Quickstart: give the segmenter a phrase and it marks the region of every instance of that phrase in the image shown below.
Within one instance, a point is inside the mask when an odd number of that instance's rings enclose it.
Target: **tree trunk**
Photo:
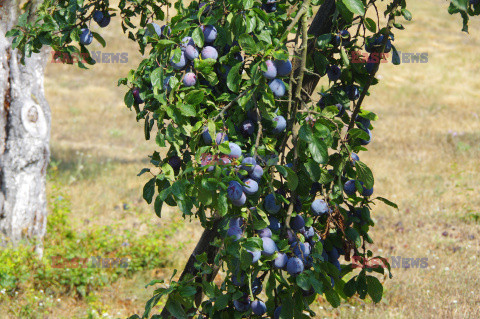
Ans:
[[[49,106],[44,95],[44,73],[50,49],[45,49],[40,53],[25,59],[25,65],[20,64],[20,56],[17,51],[11,49],[11,39],[5,37],[5,33],[16,24],[19,12],[17,0],[1,1],[0,14],[0,244],[5,245],[9,242],[16,244],[23,239],[31,240],[35,242],[37,252],[41,257],[43,253],[43,239],[46,229],[47,212],[46,203],[46,171],[50,154],[49,146],[51,115]]]

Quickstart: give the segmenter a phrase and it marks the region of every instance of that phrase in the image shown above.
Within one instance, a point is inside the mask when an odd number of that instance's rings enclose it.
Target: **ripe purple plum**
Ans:
[[[242,123],[240,129],[241,134],[245,137],[247,137],[253,135],[255,127],[253,121],[249,119],[248,119]]]
[[[229,140],[227,134],[224,132],[221,132],[217,133],[215,141],[217,145],[227,141]]]
[[[230,152],[229,156],[234,158],[238,158],[240,157],[242,153],[241,149],[236,143],[230,142],[229,144]]]
[[[180,169],[181,167],[182,161],[179,156],[175,155],[171,157],[170,157],[168,161],[168,162],[172,168],[176,171]]]
[[[135,103],[140,104],[144,103],[143,99],[141,99],[140,94],[140,90],[138,88],[134,88],[132,91],[132,95],[133,93]]]
[[[207,25],[202,27],[203,32],[205,41],[207,43],[213,43],[217,37],[217,30],[214,26],[210,25]]]
[[[243,188],[241,184],[239,182],[235,181],[230,181],[229,184],[227,191],[227,195],[230,200],[234,201],[239,200],[242,196],[243,192]]]
[[[282,97],[285,95],[286,91],[286,87],[283,81],[279,79],[273,79],[269,84],[270,89],[271,89],[275,97]]]
[[[368,133],[369,137],[369,139],[367,140],[361,139],[360,142],[361,145],[367,145],[371,142],[372,138],[372,135],[371,130],[367,129],[366,132]]]
[[[292,70],[292,64],[290,60],[277,60],[276,59],[275,64],[277,71],[277,76],[286,76],[290,74]]]
[[[207,127],[205,127],[203,133],[202,132],[202,137],[205,143],[205,144],[210,145],[211,145],[212,141],[212,138],[209,132]]]
[[[261,257],[261,251],[252,251],[246,250],[251,254],[252,258],[252,263],[254,263],[258,262],[258,261]]]
[[[287,263],[288,259],[288,257],[286,254],[282,253],[278,253],[278,254],[273,263],[274,263],[274,266],[279,269],[283,269]]]
[[[272,60],[268,60],[265,62],[267,69],[264,73],[265,78],[270,79],[270,80],[273,79],[277,76],[277,69],[274,62]]]
[[[254,300],[251,304],[251,308],[253,313],[256,315],[261,316],[266,313],[267,309],[267,308],[264,302],[260,300]]]
[[[201,55],[202,59],[212,59],[217,60],[218,58],[218,53],[216,49],[214,47],[210,46],[205,46],[201,52]]]
[[[109,25],[109,24],[111,20],[111,17],[107,12],[102,15],[104,15],[102,19],[98,22],[97,22],[99,26],[103,28]]]
[[[186,37],[184,37],[181,41],[180,47],[182,51],[185,51],[186,49],[189,45],[194,46],[195,46],[195,44],[192,38],[188,36]]]
[[[311,211],[313,215],[318,216],[327,213],[329,209],[328,205],[325,201],[320,199],[316,199],[316,200],[312,202],[311,207]]]
[[[356,191],[355,180],[348,180],[344,185],[344,191],[348,196],[352,196],[355,195]]]
[[[245,185],[243,187],[244,192],[248,195],[252,195],[258,192],[258,183],[254,180],[249,178],[249,179],[244,180]]]
[[[253,172],[254,169],[257,164],[255,158],[251,157],[246,157],[242,160],[242,164],[241,168],[245,170],[249,173]]]
[[[257,232],[259,236],[259,237],[264,238],[262,237],[267,237],[271,238],[272,236],[272,232],[270,228],[265,228],[263,229],[262,229],[258,231]]]
[[[280,221],[276,218],[272,216],[269,216],[268,218],[269,220],[269,224],[268,228],[269,228],[273,231],[277,231],[281,229],[281,225]]]
[[[256,164],[254,168],[252,172],[251,172],[249,176],[253,179],[257,181],[258,181],[262,178],[263,174],[263,169],[260,165]]]
[[[273,120],[274,127],[273,132],[274,134],[278,134],[282,132],[286,129],[287,124],[285,119],[283,116],[279,115],[280,116],[276,116]]]
[[[267,212],[271,214],[276,214],[280,211],[281,207],[280,205],[276,203],[275,195],[271,193],[265,197],[264,203],[264,207]]]
[[[251,304],[249,296],[246,293],[245,295],[240,298],[241,299],[235,300],[233,302],[234,308],[239,312],[245,312],[249,310],[251,306]]]
[[[296,215],[295,217],[291,218],[290,222],[290,226],[293,230],[298,231],[305,226],[305,222],[302,216],[300,215]]]
[[[239,227],[242,227],[244,222],[244,219],[241,217],[236,217],[232,218],[229,222],[229,227],[235,226]]]
[[[196,74],[192,72],[187,72],[184,77],[183,82],[186,87],[190,87],[195,86],[197,79],[197,78]]]
[[[275,243],[271,238],[267,237],[263,237],[262,240],[263,244],[263,248],[262,253],[264,255],[270,256],[274,254],[277,250],[277,247]]]
[[[183,69],[186,65],[186,60],[184,52],[181,52],[180,58],[178,62],[174,62],[174,58],[172,56],[172,60],[171,58],[170,63],[173,69],[178,70],[179,70]]]
[[[291,259],[290,257],[287,263],[287,271],[290,275],[294,276],[298,275],[304,271],[304,265],[301,259],[297,257],[292,257]]]
[[[242,193],[241,197],[239,198],[241,199],[236,200],[232,200],[232,204],[235,206],[243,206],[246,202],[246,197],[245,193]]]
[[[92,43],[93,39],[93,35],[91,32],[88,28],[84,28],[82,29],[81,30],[80,39],[80,43],[84,45],[88,45]]]
[[[230,227],[227,232],[227,237],[235,237],[235,239],[233,240],[237,241],[241,238],[243,234],[243,230],[239,227],[235,226],[231,227]]]
[[[93,13],[93,20],[98,23],[102,20],[104,16],[102,12],[98,10],[95,10]]]
[[[197,58],[199,57],[199,53],[195,46],[193,45],[188,45],[185,50],[185,54],[186,58],[192,61]]]

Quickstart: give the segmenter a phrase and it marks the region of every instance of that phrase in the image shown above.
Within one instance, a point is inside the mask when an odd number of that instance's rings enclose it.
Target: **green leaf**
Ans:
[[[227,194],[226,191],[221,191],[218,197],[217,202],[217,210],[218,214],[222,217],[226,215],[228,210]]]
[[[308,146],[313,158],[316,162],[320,164],[324,164],[327,163],[328,159],[328,149],[324,141],[316,137],[313,137],[312,142]]]
[[[317,47],[321,50],[323,49],[331,42],[332,36],[331,34],[323,34],[316,39],[316,43]]]
[[[348,67],[350,64],[350,62],[344,47],[342,45],[341,50],[341,57],[343,62],[346,67]]]
[[[374,199],[381,201],[387,205],[392,207],[398,210],[398,205],[385,198],[381,197],[377,197]]]
[[[103,46],[101,47],[105,47],[106,46],[106,42],[105,41],[101,35],[95,32],[92,32],[93,37]]]
[[[203,31],[199,28],[201,27],[196,27],[198,28],[195,28],[192,34],[192,39],[196,45],[200,48],[202,48],[204,45],[204,36]]]
[[[340,298],[338,294],[335,290],[331,289],[324,292],[326,298],[329,303],[335,308],[339,307],[340,303]]]
[[[195,90],[188,93],[185,98],[185,102],[192,105],[197,105],[203,102],[205,97],[205,92],[202,90]]]
[[[143,189],[143,198],[148,202],[146,203],[151,204],[153,197],[155,193],[155,182],[156,178],[155,177],[151,179],[145,184],[145,185]]]
[[[227,78],[227,87],[234,92],[237,93],[240,87],[241,83],[241,73],[239,72],[241,67],[242,67],[243,63],[239,62],[232,67],[228,73]]]
[[[312,181],[316,182],[320,179],[321,175],[321,170],[318,164],[314,161],[310,159],[304,164],[306,170],[310,177]]]
[[[345,294],[347,297],[351,297],[356,293],[357,289],[356,281],[356,277],[353,277],[345,284],[343,290]]]
[[[161,88],[162,86],[163,69],[159,67],[160,68],[156,68],[150,75],[150,80],[153,87]]]
[[[240,45],[243,48],[247,54],[255,54],[257,50],[256,44],[253,38],[254,37],[249,34],[245,33],[241,35],[240,36],[238,41]]]
[[[311,285],[309,279],[309,278],[304,272],[296,277],[296,282],[299,287],[305,291],[311,290],[310,289]]]
[[[351,240],[355,243],[356,247],[360,247],[362,243],[360,235],[356,229],[352,228],[348,228],[345,232],[346,237]]]
[[[357,179],[363,182],[364,183],[364,187],[368,189],[372,188],[374,185],[374,179],[373,174],[369,167],[361,161],[356,161],[355,165],[357,174]]]
[[[349,10],[350,11],[355,14],[362,15],[362,17],[365,13],[365,9],[364,5],[361,0],[342,0],[342,2]]]
[[[367,289],[368,293],[374,302],[377,303],[382,300],[383,292],[383,287],[379,280],[376,277],[372,276],[366,276],[367,284]]]
[[[263,242],[261,238],[257,237],[249,237],[243,245],[244,248],[251,251],[258,251],[263,250]]]
[[[400,65],[401,63],[400,55],[399,54],[396,48],[392,45],[393,52],[392,57],[392,63],[395,65]]]
[[[159,195],[158,195],[155,200],[154,205],[154,210],[156,215],[160,218],[161,218],[161,212],[163,204],[163,202],[160,197]]]
[[[467,7],[469,2],[469,0],[451,0],[451,2],[453,5],[453,6],[462,11],[467,11]]]
[[[376,33],[376,24],[374,20],[370,18],[366,18],[364,23],[366,28],[371,32],[374,33]]]
[[[412,14],[407,9],[403,9],[401,10],[402,14],[407,21],[411,21],[412,19]]]
[[[184,116],[191,117],[196,116],[196,110],[194,106],[185,104],[182,104],[180,107],[180,111]]]
[[[188,318],[187,315],[179,302],[175,300],[169,300],[166,305],[167,310],[171,313],[171,315],[178,319],[186,319]]]

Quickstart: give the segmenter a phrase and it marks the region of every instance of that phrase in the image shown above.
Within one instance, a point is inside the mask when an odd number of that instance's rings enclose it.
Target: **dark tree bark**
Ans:
[[[199,271],[192,265],[195,261],[195,256],[199,255],[203,253],[207,253],[209,264],[213,264],[215,257],[218,252],[218,248],[209,244],[218,236],[218,227],[219,221],[217,220],[211,228],[204,231],[185,267],[180,278],[181,279],[188,274],[195,276]],[[335,0],[326,0],[319,9],[313,20],[308,32],[312,36],[317,37],[323,34],[330,33],[332,28],[332,17],[335,11]],[[320,79],[318,76],[306,73],[305,72],[303,84],[303,87],[308,94],[312,94]],[[308,55],[313,55],[315,40],[312,39],[308,44]],[[165,307],[161,314],[161,318],[171,318],[172,316]],[[197,295],[196,302],[198,307],[200,303],[198,301],[203,297],[203,293],[201,290],[197,290]],[[218,272],[218,268],[213,273],[208,276],[207,280],[212,282]],[[201,281],[201,277],[196,279]]]
[[[44,48],[42,52],[25,59],[25,65],[20,64],[20,54],[11,48],[11,39],[5,37],[6,32],[16,24],[19,13],[19,0],[2,0],[0,10],[0,244],[5,245],[9,242],[17,243],[23,239],[35,241],[37,253],[42,257],[43,251],[43,239],[46,229],[47,212],[46,197],[46,171],[50,154],[49,146],[51,115],[49,106],[45,98],[43,81],[45,68],[49,53],[49,48]]]

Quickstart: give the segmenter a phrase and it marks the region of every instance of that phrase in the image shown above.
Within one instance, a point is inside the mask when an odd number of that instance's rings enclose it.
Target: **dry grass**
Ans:
[[[376,242],[372,250],[386,256],[428,257],[428,269],[393,269],[394,278],[385,282],[385,298],[378,306],[355,299],[336,310],[321,302],[320,317],[363,318],[480,318],[480,277],[477,267],[480,256],[480,186],[478,182],[480,147],[479,97],[480,93],[478,50],[480,40],[479,21],[471,21],[471,35],[462,34],[460,17],[450,17],[446,12],[447,2],[438,0],[409,1],[414,21],[406,24],[407,31],[397,33],[395,44],[403,52],[428,52],[428,64],[383,65],[380,71],[382,83],[373,89],[372,94],[366,101],[366,108],[378,113],[380,120],[375,124],[374,137],[369,153],[361,154],[361,158],[372,167],[376,177],[375,194],[395,200],[401,208],[398,212],[379,204],[374,212],[376,223],[372,236]],[[93,43],[92,48],[108,52],[128,52],[129,64],[97,64],[89,72],[58,64],[49,64],[45,86],[52,109],[52,154],[66,183],[65,190],[72,199],[74,215],[79,228],[95,224],[121,223],[126,227],[141,229],[142,222],[167,223],[176,210],[167,211],[164,219],[158,220],[151,210],[141,199],[141,192],[145,179],[135,175],[145,164],[145,157],[155,149],[155,142],[143,142],[143,128],[134,121],[134,115],[123,106],[124,88],[116,88],[116,81],[137,64],[140,58],[134,51],[133,43],[118,36],[118,19],[114,19],[112,27],[100,30],[108,42],[107,49]],[[173,269],[164,269],[155,274],[142,274],[131,280],[118,282],[112,287],[97,293],[99,308],[115,316],[125,316],[141,310],[149,293],[142,287],[153,277],[169,277]],[[69,300],[68,312],[59,307],[52,307],[50,318],[83,317],[88,303]],[[172,243],[192,239],[187,250],[174,257],[182,264],[201,231],[197,224],[193,224],[172,239]],[[140,214],[119,218],[118,206],[127,203]]]

